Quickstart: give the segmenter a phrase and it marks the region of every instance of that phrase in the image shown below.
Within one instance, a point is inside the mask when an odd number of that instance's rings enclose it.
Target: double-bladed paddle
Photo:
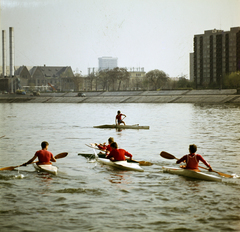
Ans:
[[[16,166],[12,166],[8,167],[0,168],[0,171],[6,170],[10,170],[11,171],[16,168],[19,167],[24,166],[24,164],[23,164]],[[55,156],[54,158],[57,159],[63,158],[67,156],[69,154],[66,152],[62,152],[64,153],[61,153]],[[36,163],[37,161],[33,162],[31,163]]]
[[[178,158],[177,158],[171,154],[164,151],[163,150],[160,154],[160,156],[164,157],[162,158],[171,159],[177,159],[178,161]],[[233,178],[233,176],[228,174],[223,173],[212,170],[212,172],[214,172],[220,175],[221,176],[229,178]],[[208,168],[203,167],[199,166],[198,167],[208,170]]]

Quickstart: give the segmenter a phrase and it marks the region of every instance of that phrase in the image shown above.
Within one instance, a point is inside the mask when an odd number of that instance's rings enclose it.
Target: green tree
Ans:
[[[117,88],[118,92],[121,88],[122,83],[124,82],[128,82],[129,80],[130,73],[126,70],[128,69],[122,68],[117,68],[119,67],[113,69],[116,80],[117,78],[118,86],[118,90]]]
[[[230,74],[225,76],[224,81],[224,87],[229,88],[240,88],[240,71],[236,72],[234,72]]]
[[[125,68],[121,68],[115,67],[117,68],[111,69],[101,70],[98,75],[99,82],[103,85],[102,86],[103,90],[119,90],[117,91],[121,90],[122,85],[125,84],[125,88],[126,87],[129,81],[129,78],[130,74]]]
[[[169,79],[168,75],[163,71],[162,70],[154,69],[156,70],[149,71],[146,75],[147,82],[149,87],[147,88],[150,90],[156,90],[160,88],[164,87],[164,85],[166,85]]]
[[[189,88],[193,87],[193,82],[192,82],[188,79],[184,77],[180,77],[177,83],[177,87],[181,89],[182,88]]]

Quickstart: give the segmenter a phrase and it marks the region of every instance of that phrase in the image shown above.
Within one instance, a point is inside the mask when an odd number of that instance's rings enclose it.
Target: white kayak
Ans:
[[[143,172],[144,170],[140,167],[138,163],[130,163],[126,161],[119,161],[113,162],[109,159],[102,158],[98,158],[97,161],[101,163],[106,165],[111,166],[118,169],[125,170],[136,171]]]
[[[52,174],[57,175],[58,168],[57,167],[50,164],[48,165],[37,165],[35,162],[33,165],[36,170],[40,172],[46,172]]]
[[[222,181],[222,178],[219,177],[214,175],[205,173],[200,171],[201,172],[199,172],[192,170],[180,168],[172,167],[162,167],[163,171],[168,173],[175,174],[192,178],[201,180],[212,181]]]
[[[95,128],[102,128],[102,129],[106,128],[111,129],[111,128],[124,129],[148,129],[151,127],[147,126],[139,126],[139,124],[131,125],[121,125],[111,124],[109,125],[110,124],[106,125],[92,126]]]

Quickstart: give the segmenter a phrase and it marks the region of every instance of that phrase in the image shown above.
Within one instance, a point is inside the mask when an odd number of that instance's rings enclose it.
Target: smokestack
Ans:
[[[2,69],[3,73],[3,77],[6,77],[6,34],[5,30],[2,30],[2,63],[3,71]]]
[[[9,45],[10,61],[10,77],[13,77],[14,75],[14,32],[13,27],[9,27]]]

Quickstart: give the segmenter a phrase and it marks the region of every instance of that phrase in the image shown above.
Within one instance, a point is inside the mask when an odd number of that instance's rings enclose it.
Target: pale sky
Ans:
[[[84,75],[88,73],[88,67],[98,67],[98,58],[104,56],[118,57],[118,67],[143,67],[146,72],[156,69],[162,70],[171,77],[186,75],[189,79],[189,53],[193,51],[193,38],[195,34],[203,34],[205,30],[218,29],[229,31],[231,27],[240,27],[240,0],[1,0],[1,30],[6,30],[7,42],[7,65],[9,65],[9,27],[14,27],[15,57],[15,66],[44,66],[71,66],[74,71],[81,71]],[[1,54],[1,66],[2,64],[2,52]]]

